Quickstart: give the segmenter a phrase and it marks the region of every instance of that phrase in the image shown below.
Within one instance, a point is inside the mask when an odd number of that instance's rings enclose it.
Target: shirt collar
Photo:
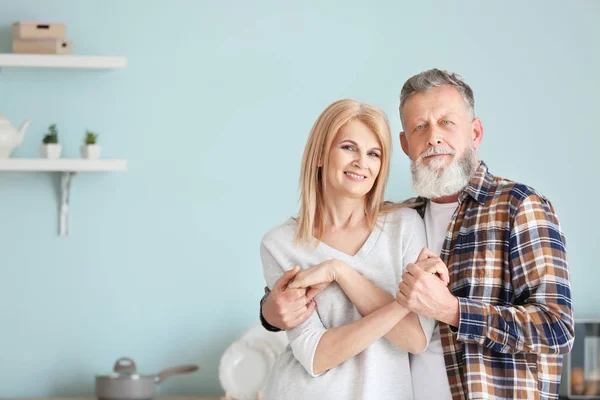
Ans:
[[[481,160],[480,164],[471,178],[467,186],[459,197],[459,201],[462,202],[468,194],[470,196],[475,200],[482,205],[487,201],[488,196],[489,196],[493,181],[493,175],[489,173],[487,165]]]

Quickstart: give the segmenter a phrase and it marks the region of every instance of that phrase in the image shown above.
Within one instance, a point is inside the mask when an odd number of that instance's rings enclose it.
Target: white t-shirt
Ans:
[[[447,376],[438,324],[436,324],[432,337],[426,350],[418,355],[410,354],[411,370],[415,400],[427,400],[432,399],[441,400],[452,399]],[[443,204],[428,201],[424,218],[428,248],[436,254],[440,254],[452,217],[458,206],[458,202]]]

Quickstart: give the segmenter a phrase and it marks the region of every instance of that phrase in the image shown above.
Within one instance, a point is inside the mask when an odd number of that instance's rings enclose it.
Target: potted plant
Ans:
[[[58,133],[56,128],[56,124],[52,124],[49,128],[49,132],[45,134],[40,147],[40,153],[42,158],[55,159],[60,158],[62,150],[61,145],[58,141]]]
[[[81,157],[87,159],[99,159],[100,157],[101,149],[100,145],[97,144],[97,140],[98,134],[97,134],[88,130],[87,129],[85,137],[84,142],[80,149]]]

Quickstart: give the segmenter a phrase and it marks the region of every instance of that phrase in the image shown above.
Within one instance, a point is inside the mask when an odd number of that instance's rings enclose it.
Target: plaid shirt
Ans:
[[[459,300],[459,324],[458,329],[440,322],[440,331],[448,377],[453,399],[558,399],[562,367],[562,355],[570,351],[574,338],[570,285],[564,237],[551,203],[532,188],[494,176],[488,172],[487,166],[482,162],[467,187],[459,197],[459,205],[447,232],[441,255],[450,272],[450,290]],[[418,211],[423,215],[423,205]]]

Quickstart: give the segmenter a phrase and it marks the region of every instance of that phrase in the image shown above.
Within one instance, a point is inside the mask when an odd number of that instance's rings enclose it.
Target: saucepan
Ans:
[[[199,366],[191,364],[172,367],[165,369],[157,374],[144,375],[137,372],[137,368],[135,362],[131,358],[123,357],[116,360],[113,370],[116,373],[108,375],[96,375],[95,389],[96,397],[100,400],[150,400],[155,396],[156,390],[156,386],[172,375],[179,374],[189,373],[197,371]]]

